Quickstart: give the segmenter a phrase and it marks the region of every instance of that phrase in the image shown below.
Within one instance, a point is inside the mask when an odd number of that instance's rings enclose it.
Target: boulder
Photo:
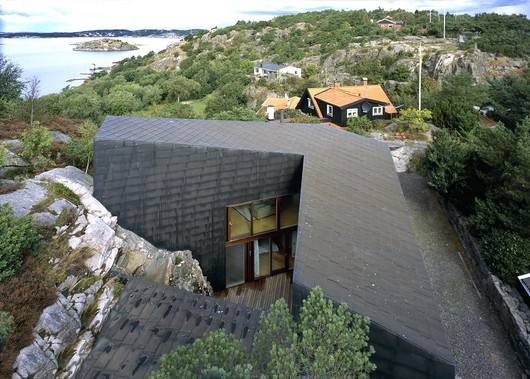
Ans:
[[[59,215],[64,211],[72,211],[76,210],[77,207],[66,199],[59,199],[55,201],[48,207],[48,209],[52,214]]]
[[[56,221],[58,216],[47,212],[38,212],[40,213],[35,213],[31,215],[32,219],[32,223],[35,227],[39,228],[40,227],[50,227],[54,225]]]
[[[67,143],[71,140],[71,137],[63,133],[56,131],[52,131],[50,132],[52,139],[52,141],[56,142]]]
[[[37,334],[33,343],[21,350],[17,358],[14,366],[15,374],[22,378],[45,379],[52,378],[55,374],[58,367],[58,363],[55,356],[45,349],[46,344],[42,338]]]
[[[13,192],[19,189],[19,185],[16,181],[5,179],[0,179],[0,194],[5,194]]]
[[[58,295],[58,300],[53,304],[44,309],[44,310],[35,329],[38,334],[42,334],[43,331],[46,335],[51,335],[64,344],[68,344],[74,340],[79,332],[81,325],[80,315],[75,312],[75,310],[70,310],[71,305],[65,297],[60,292]]]
[[[40,174],[35,177],[38,180],[47,180],[53,182],[61,183],[74,192],[77,196],[81,197],[87,193],[93,194],[93,178],[89,175],[75,167],[71,166],[68,166],[64,168],[57,168]]]
[[[11,205],[14,211],[14,215],[17,217],[22,217],[29,214],[33,206],[34,206],[46,198],[47,194],[47,190],[44,184],[37,180],[30,179],[25,182],[25,187],[13,192],[6,194],[0,194],[0,203],[7,203]]]

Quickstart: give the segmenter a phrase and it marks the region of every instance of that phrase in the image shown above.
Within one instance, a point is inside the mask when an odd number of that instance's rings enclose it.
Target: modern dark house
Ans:
[[[123,227],[130,229],[162,248],[191,250],[214,288],[218,290],[292,270],[292,304],[295,315],[312,288],[319,285],[327,297],[337,303],[346,302],[351,312],[371,317],[370,341],[377,351],[372,360],[379,366],[373,377],[420,378],[455,378],[454,363],[428,276],[410,222],[406,205],[390,153],[386,145],[345,131],[320,125],[127,117],[107,117],[95,138],[94,195],[116,216]]]
[[[371,120],[380,119],[388,119],[397,112],[385,91],[380,85],[367,85],[367,79],[363,79],[363,84],[359,86],[340,86],[337,82],[333,87],[315,88],[307,88],[296,107],[302,112],[319,118],[322,122],[329,122],[342,127],[346,127],[349,118],[365,116]]]

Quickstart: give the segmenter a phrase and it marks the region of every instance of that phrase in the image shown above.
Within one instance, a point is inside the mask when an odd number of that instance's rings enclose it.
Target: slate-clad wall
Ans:
[[[426,379],[453,379],[455,376],[454,364],[443,361],[431,353],[412,344],[402,337],[372,322],[370,325],[369,343],[374,347],[375,351],[370,360],[377,365],[376,371],[369,376],[375,379],[379,378]],[[301,306],[304,299],[308,296],[310,291],[306,287],[293,282],[292,289],[292,311],[295,317],[299,316]]]
[[[224,289],[225,284],[224,247],[226,236],[226,206],[233,204],[296,192],[300,190],[303,157],[299,155],[160,143],[145,143],[134,141],[96,140],[94,166],[94,194],[118,219],[120,225],[135,232],[161,248],[173,250],[190,249],[204,271],[214,290]]]

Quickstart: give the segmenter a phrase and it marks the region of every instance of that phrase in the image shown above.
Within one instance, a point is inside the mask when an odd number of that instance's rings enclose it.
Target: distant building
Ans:
[[[380,85],[368,85],[367,80],[363,77],[363,83],[359,86],[341,86],[336,82],[334,87],[314,88],[308,88],[302,96],[300,101],[296,107],[304,113],[318,117],[323,122],[329,123],[330,122],[341,127],[345,127],[349,118],[356,117],[367,116],[370,120],[379,119],[386,119],[398,113],[384,90]]]
[[[262,62],[254,66],[254,75],[258,77],[265,77],[271,79],[275,79],[280,77],[285,74],[295,75],[296,76],[301,77],[302,73],[302,69],[297,67],[280,64],[271,63],[267,62]]]
[[[265,100],[260,108],[257,113],[263,115],[267,115],[272,106],[272,113],[282,109],[295,109],[301,98],[296,96],[288,98],[287,95],[285,97],[279,98],[270,97]]]
[[[389,17],[387,15],[387,17],[381,20],[377,21],[378,26],[382,28],[389,28],[400,29],[403,25],[403,21],[401,20],[393,20]]]

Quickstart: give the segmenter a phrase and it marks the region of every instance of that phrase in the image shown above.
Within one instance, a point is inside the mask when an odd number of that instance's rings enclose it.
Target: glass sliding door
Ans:
[[[270,274],[270,267],[271,269],[270,260],[270,238],[264,238],[257,240],[253,241],[253,251],[254,277],[255,279],[271,275]]]
[[[246,273],[245,266],[246,244],[241,244],[226,248],[226,287],[230,287],[245,283]]]
[[[286,252],[285,239],[285,235],[279,235],[271,238],[271,252],[272,270],[273,272],[283,270],[286,268]]]

